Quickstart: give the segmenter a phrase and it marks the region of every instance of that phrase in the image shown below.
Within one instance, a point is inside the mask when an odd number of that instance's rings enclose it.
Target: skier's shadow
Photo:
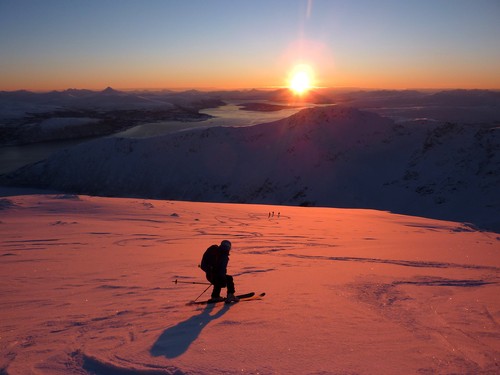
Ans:
[[[199,315],[195,315],[186,320],[166,329],[158,338],[151,348],[150,352],[152,356],[164,356],[167,358],[175,358],[185,353],[191,344],[197,339],[204,327],[208,325],[211,321],[219,318],[229,310],[230,305],[224,304],[224,307],[214,314],[210,314],[216,305],[207,305]]]

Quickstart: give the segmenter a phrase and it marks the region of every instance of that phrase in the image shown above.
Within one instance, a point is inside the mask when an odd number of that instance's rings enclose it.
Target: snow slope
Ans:
[[[342,106],[329,106],[305,109],[283,120],[244,128],[227,127],[200,129],[146,139],[124,139],[108,138],[82,144],[54,155],[44,162],[29,166],[2,178],[2,184],[35,186],[95,195],[134,196],[183,200],[374,208],[409,214],[471,222],[482,227],[500,230],[499,216],[500,204],[497,192],[500,180],[500,138],[498,126],[485,124],[456,124],[422,121],[398,123],[373,113]]]
[[[171,201],[60,195],[25,195],[0,199],[0,374],[385,374],[496,374],[500,372],[500,251],[498,234],[477,231],[463,224],[393,214],[373,210],[178,202]],[[197,265],[205,248],[226,238],[233,242],[229,271],[235,276],[237,292],[266,291],[265,299],[228,306],[195,307],[184,304],[202,293],[204,285],[176,284],[172,281],[205,281]]]

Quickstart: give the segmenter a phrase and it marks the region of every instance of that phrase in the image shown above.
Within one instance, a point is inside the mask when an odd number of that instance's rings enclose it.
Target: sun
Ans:
[[[300,95],[304,93],[310,89],[311,85],[310,78],[306,72],[302,71],[298,72],[296,72],[291,79],[290,84],[290,89],[295,93]]]
[[[292,71],[290,75],[288,87],[294,94],[298,95],[302,95],[306,93],[313,87],[313,78],[312,69],[307,65],[297,65]]]

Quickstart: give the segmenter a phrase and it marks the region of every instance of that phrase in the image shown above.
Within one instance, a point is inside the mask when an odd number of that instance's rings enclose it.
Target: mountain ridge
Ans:
[[[0,181],[5,184],[42,187],[92,195],[115,196],[136,196],[161,199],[362,208],[373,208],[414,215],[472,222],[479,226],[498,229],[499,202],[495,191],[499,183],[500,157],[498,152],[500,141],[498,127],[491,125],[451,124],[419,121],[402,124],[370,112],[346,106],[335,105],[305,109],[285,119],[244,128],[219,127],[193,130],[147,139],[107,138],[85,143],[56,154],[44,161],[3,176]]]

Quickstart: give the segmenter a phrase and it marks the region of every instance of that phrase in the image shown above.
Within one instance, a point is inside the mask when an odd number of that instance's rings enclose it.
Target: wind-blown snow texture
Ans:
[[[468,374],[499,374],[500,368],[499,237],[493,233],[479,232],[463,224],[398,215],[370,210],[179,202],[63,195],[11,196],[0,200],[0,373],[9,375],[42,374]],[[237,292],[267,291],[265,299],[226,306],[187,307],[185,303],[199,295],[206,286],[172,283],[176,281],[205,281],[197,265],[205,248],[226,238],[233,242],[229,271],[235,277]]]
[[[22,169],[2,178],[2,184],[34,186],[95,195],[130,196],[183,200],[257,203],[343,207],[374,208],[415,215],[469,222],[484,228],[499,230],[500,205],[498,191],[500,184],[500,127],[492,124],[467,124],[414,121],[399,123],[373,113],[343,106],[308,108],[288,118],[271,123],[243,128],[224,127],[192,130],[160,137],[141,139],[108,138],[82,144],[54,155],[46,161]]]

